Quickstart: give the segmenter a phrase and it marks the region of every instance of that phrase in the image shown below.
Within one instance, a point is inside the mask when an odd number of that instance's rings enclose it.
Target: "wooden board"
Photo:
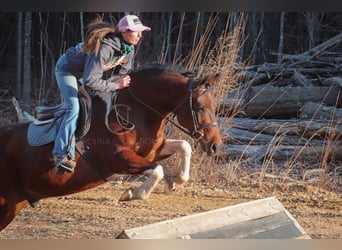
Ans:
[[[185,239],[219,239],[240,238],[279,239],[302,238],[310,238],[287,210],[282,205],[277,199],[273,197],[257,200],[222,208],[164,221],[139,227],[124,230],[115,237],[120,239],[174,239],[178,238]]]

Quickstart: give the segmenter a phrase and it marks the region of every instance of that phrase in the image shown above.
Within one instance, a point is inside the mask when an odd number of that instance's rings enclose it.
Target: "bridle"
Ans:
[[[193,101],[192,103],[193,93],[193,84],[195,81],[194,77],[193,79],[192,77],[188,82],[188,89],[190,93],[189,100],[189,104],[192,116],[192,117],[194,129],[193,133],[185,132],[189,135],[194,139],[199,140],[205,135],[200,131],[203,129],[208,128],[212,126],[216,126],[217,124],[217,122],[212,122],[202,125],[199,124],[198,114],[193,107]],[[204,92],[202,93],[204,93],[209,90],[206,88]],[[177,127],[175,123],[174,125]]]
[[[180,125],[174,122],[171,116],[183,105],[185,101],[176,106],[176,107],[169,115],[165,117],[164,115],[154,108],[144,102],[138,97],[133,93],[131,88],[128,88],[129,92],[138,102],[142,104],[149,109],[160,116],[165,119],[176,127],[183,132],[193,138],[193,139],[198,141],[201,140],[204,135],[201,131],[201,130],[212,126],[216,126],[218,122],[212,122],[202,125],[199,124],[198,114],[194,108],[193,107],[193,94],[195,93],[193,90],[193,83],[195,82],[195,78],[192,78],[188,80],[188,89],[190,93],[189,98],[189,103],[194,129],[192,132]],[[204,92],[204,93],[209,90],[207,88]]]

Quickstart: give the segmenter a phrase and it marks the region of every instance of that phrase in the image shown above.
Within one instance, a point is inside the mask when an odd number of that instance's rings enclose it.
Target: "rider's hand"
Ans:
[[[126,76],[123,76],[119,78],[115,81],[116,87],[117,90],[122,89],[128,87],[129,87],[131,79],[129,75],[124,75]]]

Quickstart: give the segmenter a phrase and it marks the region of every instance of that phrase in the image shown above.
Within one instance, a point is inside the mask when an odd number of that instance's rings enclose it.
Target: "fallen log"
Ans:
[[[247,117],[254,118],[297,118],[300,112],[300,107],[307,102],[315,102],[338,107],[342,107],[342,87],[283,87],[261,86],[256,86],[249,89],[246,94],[244,107],[243,111]]]
[[[17,100],[13,95],[11,99],[13,106],[14,104],[15,109],[17,113],[18,120],[21,124],[21,122],[25,122],[26,120],[25,115],[24,117],[23,113],[22,109],[21,109],[19,104]]]
[[[316,56],[329,49],[342,42],[342,33],[339,34],[329,39],[324,42],[323,42],[315,47],[301,54],[303,55],[307,55]]]
[[[282,64],[294,65],[292,64],[295,62],[297,66],[297,64],[303,62],[307,62],[314,61],[326,63],[338,63],[338,64],[342,62],[341,53],[339,52],[334,52],[324,51],[317,55],[316,56],[304,54],[305,52],[301,54],[282,54]]]
[[[298,145],[305,146],[303,145],[313,146],[311,145],[321,146],[325,144],[324,140],[312,139],[308,139],[300,137],[287,135],[286,134],[272,135],[265,134],[252,132],[250,131],[233,128],[227,132],[223,133],[225,143],[229,143],[249,145],[265,145],[269,144],[280,145],[293,145],[300,146]]]
[[[302,119],[317,119],[329,121],[337,121],[342,122],[342,108],[337,108],[329,106],[326,106],[318,103],[312,102],[306,102],[300,109],[300,113],[299,117]],[[341,98],[342,100],[342,95]]]
[[[221,149],[219,153],[219,157],[226,159],[246,159],[250,162],[256,162],[265,160],[286,161],[309,160],[322,160],[324,156],[324,160],[342,160],[342,146],[285,146],[263,145],[246,145],[224,144]]]
[[[325,86],[338,86],[342,87],[342,78],[340,77],[330,77],[332,78],[328,78],[322,81],[322,85]]]
[[[311,119],[290,119],[286,120],[282,119],[260,119],[238,118],[226,119],[228,118],[219,118],[219,123],[221,127],[232,128],[270,135],[290,135],[297,136],[309,139],[316,138],[320,138],[320,139],[333,137],[335,135],[342,135],[342,121],[325,120]]]

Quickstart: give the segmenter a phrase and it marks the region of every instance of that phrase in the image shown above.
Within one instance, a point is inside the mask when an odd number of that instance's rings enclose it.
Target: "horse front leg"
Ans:
[[[141,186],[133,188],[130,188],[123,193],[120,198],[119,201],[128,201],[136,199],[140,199],[144,200],[148,198],[152,192],[159,182],[163,179],[164,175],[163,167],[160,164],[153,169],[148,170],[144,171],[144,174],[147,174],[149,178],[144,182]]]
[[[173,167],[171,173],[165,176],[166,187],[165,185],[165,193],[169,193],[176,190],[176,184],[183,184],[189,180],[190,172],[190,167],[192,150],[191,146],[187,141],[183,140],[166,139],[164,146],[159,155],[172,155],[176,153],[179,155],[180,162],[178,167]]]
[[[148,178],[141,186],[135,187],[130,188],[123,193],[118,201],[128,201],[136,199],[147,199],[160,181],[164,178],[164,172],[163,167],[159,164],[150,162],[142,157],[129,150],[125,150],[120,152],[120,156],[119,156],[121,164],[121,172],[129,174],[146,174]]]

